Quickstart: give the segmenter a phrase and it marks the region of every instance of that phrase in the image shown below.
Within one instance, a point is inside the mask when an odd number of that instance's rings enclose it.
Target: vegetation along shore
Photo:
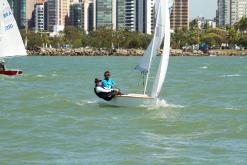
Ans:
[[[28,32],[22,31],[22,37],[28,39],[28,51],[30,55],[63,55],[78,56],[121,55],[125,56],[136,55],[142,55],[152,37],[152,35],[136,32],[132,32],[127,29],[125,29],[114,31],[106,27],[103,27],[87,34],[82,30],[77,28],[68,26],[64,31],[57,35],[51,37],[45,32],[35,33],[30,31]],[[171,46],[172,48],[171,55],[184,56],[188,55],[195,56],[206,56],[210,55],[227,56],[239,55],[243,56],[247,56],[247,33],[247,17],[243,17],[240,21],[235,24],[235,26],[230,26],[225,29],[219,28],[210,28],[206,23],[203,28],[199,28],[196,20],[190,21],[190,28],[175,29],[171,36]]]

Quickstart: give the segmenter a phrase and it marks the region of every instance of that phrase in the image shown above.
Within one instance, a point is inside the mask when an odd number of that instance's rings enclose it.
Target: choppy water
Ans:
[[[6,59],[9,68],[19,68],[25,71],[25,75],[14,77],[0,76],[0,164],[190,164],[223,164],[247,164],[247,155],[247,58],[235,57],[175,57],[171,58],[166,84],[161,93],[161,100],[158,106],[143,108],[110,107],[103,104],[96,98],[92,90],[94,78],[102,75],[105,70],[111,70],[114,79],[123,90],[141,89],[141,80],[134,78],[140,74],[132,70],[139,58],[135,57],[23,57]]]

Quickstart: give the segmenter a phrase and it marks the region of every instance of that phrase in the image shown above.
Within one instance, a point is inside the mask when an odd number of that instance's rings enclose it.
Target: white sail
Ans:
[[[157,17],[156,18],[156,25],[153,39],[144,53],[144,55],[141,60],[139,64],[140,65],[137,65],[135,69],[139,70],[140,71],[145,74],[146,74],[149,72],[153,58],[157,55],[164,36],[165,20],[163,16],[165,14],[162,6],[160,5],[162,5],[164,0],[158,1],[156,0],[155,3],[155,9]]]
[[[166,75],[167,71],[169,58],[170,52],[170,10],[170,5],[168,0],[161,0],[162,6],[162,10],[164,11],[164,15],[161,16],[164,17],[165,21],[165,30],[164,45],[160,63],[156,77],[154,82],[153,87],[151,94],[151,97],[157,98],[163,85]]]
[[[7,0],[1,0],[0,5],[0,29],[1,27],[0,34],[0,57],[11,56],[20,56],[27,55],[18,27],[11,9]]]

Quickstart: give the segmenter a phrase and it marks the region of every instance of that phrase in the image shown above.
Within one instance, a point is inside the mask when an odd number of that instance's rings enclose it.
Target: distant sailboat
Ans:
[[[21,37],[18,27],[13,14],[11,10],[10,6],[7,0],[1,0],[0,3],[0,58],[8,57],[13,56],[23,56],[27,55],[26,50]],[[0,74],[12,75],[21,74],[22,72],[23,71],[15,70],[2,70],[1,69]]]
[[[139,70],[142,74],[146,75],[146,78],[144,86],[144,94],[129,94],[120,96],[116,96],[110,101],[108,103],[113,105],[122,106],[135,106],[149,104],[157,99],[162,88],[166,75],[167,71],[170,52],[170,11],[174,2],[170,0],[156,0],[155,2],[156,24],[153,38],[151,42],[145,52],[139,64],[135,69]],[[151,93],[147,96],[147,88],[150,77],[149,77],[151,65],[152,65],[153,59],[158,53],[163,40],[164,42],[163,51],[158,69]]]

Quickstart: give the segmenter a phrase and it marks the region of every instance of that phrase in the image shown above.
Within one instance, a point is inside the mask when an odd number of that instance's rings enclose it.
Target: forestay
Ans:
[[[12,12],[7,0],[1,0],[0,5],[0,46],[0,57],[10,56],[14,56],[27,55],[21,36],[19,30]]]

